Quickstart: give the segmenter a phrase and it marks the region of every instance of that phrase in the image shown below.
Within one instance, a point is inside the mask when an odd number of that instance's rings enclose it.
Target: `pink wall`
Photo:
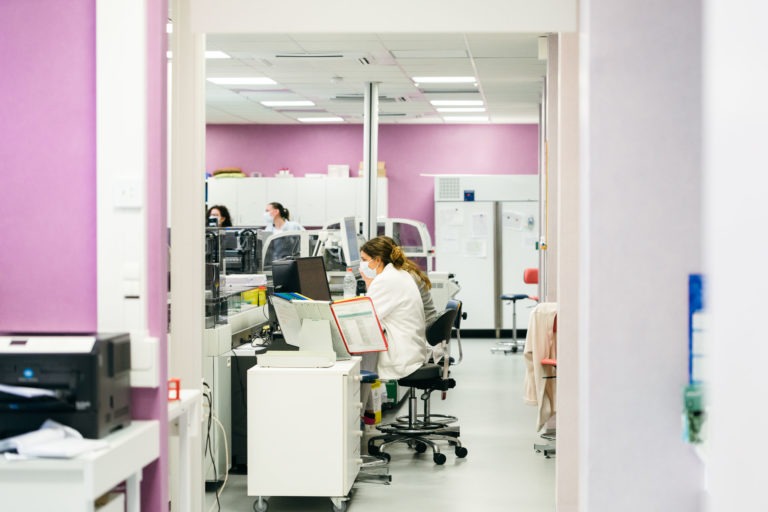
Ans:
[[[0,126],[0,311],[0,331],[93,331],[96,327],[95,65],[95,0],[82,0],[73,2],[12,0],[0,2]]]
[[[95,1],[27,0],[0,1],[0,70],[0,201],[0,332],[94,332],[97,327],[96,286],[96,210]],[[165,55],[167,0],[152,0],[147,4],[149,29],[148,138],[148,224],[149,278],[148,317],[150,334],[161,339],[161,382],[166,381],[167,351],[165,347],[167,260],[165,160]],[[135,419],[160,419],[160,459],[146,468],[142,482],[142,511],[157,512],[168,510],[167,475],[167,404],[165,386],[155,389],[136,389],[131,396]]]
[[[538,166],[538,125],[380,125],[379,130],[379,160],[385,161],[389,180],[389,216],[417,219],[424,222],[434,231],[433,179],[419,174],[451,173],[498,174],[536,174]],[[239,166],[248,174],[256,171],[271,177],[280,167],[289,167],[297,177],[309,173],[325,173],[329,164],[348,164],[356,172],[363,155],[363,138],[362,125],[333,125],[315,126],[293,125],[209,125],[207,129],[206,166],[208,172],[223,167]]]

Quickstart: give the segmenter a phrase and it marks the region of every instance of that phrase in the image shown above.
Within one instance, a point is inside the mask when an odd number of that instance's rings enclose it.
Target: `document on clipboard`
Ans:
[[[345,345],[350,354],[357,354],[369,352],[379,352],[388,350],[388,345],[370,297],[358,297],[330,303],[330,308]]]

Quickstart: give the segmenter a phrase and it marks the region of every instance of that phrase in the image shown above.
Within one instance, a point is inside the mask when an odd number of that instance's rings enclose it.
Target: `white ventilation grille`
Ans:
[[[462,195],[460,187],[460,178],[456,177],[438,177],[437,185],[438,189],[438,200],[462,200]]]

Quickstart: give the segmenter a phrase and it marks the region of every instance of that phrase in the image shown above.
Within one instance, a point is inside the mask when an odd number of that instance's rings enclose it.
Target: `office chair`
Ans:
[[[443,391],[455,387],[455,380],[446,376],[450,357],[444,357],[440,365],[428,362],[411,374],[398,380],[398,386],[408,387],[408,421],[403,423],[397,421],[377,427],[383,433],[368,440],[368,454],[382,456],[389,459],[390,455],[383,450],[389,445],[402,442],[414,447],[418,453],[424,453],[429,446],[433,452],[433,461],[440,466],[446,462],[446,457],[441,451],[436,441],[445,441],[455,447],[455,455],[460,458],[466,457],[468,452],[458,439],[458,433],[446,428],[445,423],[428,421],[431,417],[429,399],[432,391],[439,390]],[[427,332],[427,339],[431,346],[446,345],[452,336],[458,309],[446,309],[430,327]],[[421,398],[424,403],[424,413],[420,419],[417,408],[416,388],[423,391]]]
[[[503,301],[512,301],[513,315],[512,341],[501,341],[492,348],[492,352],[516,353],[519,349],[516,323],[517,325],[516,305],[517,301],[528,299],[538,302],[540,297],[526,294],[502,294],[499,298]],[[526,268],[523,274],[523,282],[527,284],[539,284],[538,268]]]
[[[446,310],[455,310],[456,314],[452,329],[452,332],[448,341],[442,339],[444,335],[441,327],[427,330],[427,341],[434,346],[438,344],[443,345],[443,356],[448,358],[448,366],[443,365],[443,379],[448,379],[448,367],[460,364],[463,359],[463,352],[461,344],[460,331],[461,320],[467,317],[466,313],[462,312],[462,302],[451,298],[446,305]],[[441,424],[446,426],[459,420],[456,416],[432,413],[430,411],[430,395],[425,399],[424,413],[418,415],[417,425],[423,423],[429,426],[436,424]],[[458,347],[459,355],[457,359],[450,355],[450,342],[455,335]],[[400,423],[407,423],[410,418],[406,415],[396,417],[396,421]],[[459,426],[454,426],[451,430],[454,435],[459,436]],[[441,396],[444,401],[446,399],[447,391],[443,390]]]

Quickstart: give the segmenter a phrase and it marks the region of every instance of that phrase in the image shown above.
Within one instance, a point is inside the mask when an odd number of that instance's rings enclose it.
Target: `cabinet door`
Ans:
[[[328,178],[326,188],[326,206],[325,223],[339,222],[343,217],[350,216],[360,216],[359,212],[356,206],[357,202],[362,200],[362,181],[358,178]]]
[[[292,220],[294,221],[300,209],[297,199],[298,180],[302,178],[262,178],[266,183],[266,202],[278,202],[288,209]]]
[[[226,206],[232,216],[233,224],[239,223],[238,214],[239,209],[238,198],[238,191],[239,183],[246,179],[226,178],[212,178],[207,180],[207,203],[208,207],[215,205],[222,205]]]
[[[305,227],[321,227],[325,224],[326,214],[326,184],[327,180],[324,178],[296,178],[296,186],[297,200],[291,214],[293,220],[297,221]],[[294,215],[293,210],[297,213]]]
[[[238,203],[237,224],[245,226],[259,226],[264,225],[263,215],[267,202],[270,201],[267,197],[266,182],[261,178],[245,178],[239,180],[238,197]]]

